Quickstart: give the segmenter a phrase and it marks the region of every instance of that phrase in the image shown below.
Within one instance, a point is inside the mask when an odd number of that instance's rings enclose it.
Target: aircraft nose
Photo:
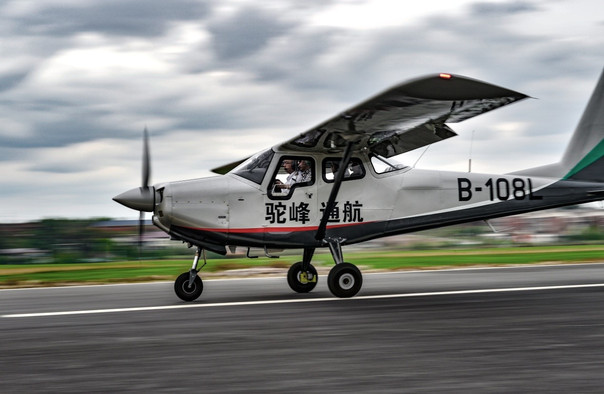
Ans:
[[[127,191],[113,198],[113,200],[127,207],[138,211],[153,212],[155,203],[155,187],[139,187]]]

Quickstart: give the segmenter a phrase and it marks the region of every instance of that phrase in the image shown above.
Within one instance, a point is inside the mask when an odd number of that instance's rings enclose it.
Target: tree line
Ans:
[[[112,220],[108,218],[94,218],[90,219],[45,219],[33,222],[14,224],[0,224],[0,264],[15,263],[70,263],[119,260],[128,260],[141,258],[163,258],[169,255],[177,254],[190,255],[182,245],[176,243],[173,248],[160,248],[152,245],[144,244],[139,248],[137,223],[133,221],[121,225],[111,225]]]

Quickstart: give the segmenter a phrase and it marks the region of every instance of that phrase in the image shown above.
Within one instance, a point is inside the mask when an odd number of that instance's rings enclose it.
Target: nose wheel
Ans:
[[[197,299],[203,293],[203,284],[202,279],[198,276],[198,272],[207,264],[205,250],[198,247],[196,251],[193,263],[190,271],[180,274],[174,284],[174,289],[176,294],[181,300],[189,302]],[[199,268],[198,268],[200,256],[203,256],[204,264]]]
[[[184,301],[190,302],[195,300],[202,294],[203,290],[203,283],[200,277],[195,274],[194,279],[191,284],[190,277],[190,272],[186,272],[179,275],[174,284],[174,289],[177,296]]]

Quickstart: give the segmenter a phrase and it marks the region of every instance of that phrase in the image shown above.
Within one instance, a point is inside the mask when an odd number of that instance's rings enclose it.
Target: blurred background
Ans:
[[[192,259],[193,251],[181,242],[171,241],[167,235],[151,225],[149,220],[145,222],[145,231],[139,240],[138,220],[117,220],[105,218],[88,219],[47,219],[29,222],[0,224],[0,264],[84,263],[105,262],[144,259]],[[488,224],[483,221],[379,239],[347,247],[351,251],[370,249],[376,252],[387,250],[421,250],[468,249],[492,247],[565,245],[595,244],[604,242],[604,210],[591,204],[531,213],[490,220]],[[223,258],[244,258],[248,249],[240,248],[233,252]],[[219,258],[224,257],[208,252],[208,257]],[[288,251],[287,254],[300,254],[300,251]]]

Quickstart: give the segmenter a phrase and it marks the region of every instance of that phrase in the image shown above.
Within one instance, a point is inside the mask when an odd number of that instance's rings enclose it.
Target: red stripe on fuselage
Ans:
[[[250,228],[207,228],[185,227],[192,230],[222,233],[238,233],[242,234],[247,233],[276,233],[312,231],[317,231],[319,226],[305,226],[303,227],[272,227]],[[328,226],[327,229],[332,229],[346,227],[363,224],[372,222],[361,222],[359,223],[351,223],[332,225]]]

